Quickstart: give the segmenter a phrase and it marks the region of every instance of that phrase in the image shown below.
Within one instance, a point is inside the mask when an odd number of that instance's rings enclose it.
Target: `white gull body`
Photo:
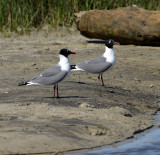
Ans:
[[[77,65],[72,65],[71,68],[74,72],[74,70],[79,70],[84,71],[89,73],[98,74],[99,74],[98,78],[101,79],[102,83],[102,86],[104,86],[103,79],[103,72],[107,71],[107,70],[112,68],[115,64],[116,62],[116,58],[115,53],[113,47],[114,44],[119,44],[118,42],[114,42],[116,41],[109,39],[111,40],[107,40],[105,45],[105,50],[104,54],[91,60],[83,62],[84,63],[75,64]]]
[[[69,74],[71,69],[70,68],[70,63],[68,57],[69,54],[75,54],[75,53],[70,51],[66,49],[61,49],[60,52],[59,56],[60,60],[59,60],[58,64],[55,65],[47,69],[40,74],[40,75],[33,77],[31,81],[19,83],[19,86],[26,85],[54,85],[54,98],[55,96],[55,90],[57,87],[57,97],[59,97],[58,92],[58,83],[66,78]]]
[[[30,81],[29,81],[27,85],[50,85],[55,84],[61,81],[62,80],[63,80],[69,75],[70,71],[70,63],[68,58],[60,54],[59,56],[60,60],[59,63],[54,66],[51,67],[47,69],[39,75],[35,77]]]

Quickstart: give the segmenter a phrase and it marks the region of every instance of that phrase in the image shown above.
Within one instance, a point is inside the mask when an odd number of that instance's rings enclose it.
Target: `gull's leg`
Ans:
[[[54,99],[55,97],[55,93],[56,85],[54,85]]]
[[[103,78],[103,74],[101,74],[101,75],[102,87],[104,86]]]
[[[101,80],[100,77],[101,74],[99,74],[98,77],[99,80]]]
[[[57,86],[57,98],[59,98],[58,87],[58,83]]]

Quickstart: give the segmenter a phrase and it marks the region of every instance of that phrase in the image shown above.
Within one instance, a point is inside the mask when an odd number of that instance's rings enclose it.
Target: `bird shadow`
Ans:
[[[82,82],[81,82],[69,81],[73,83],[83,84],[87,84],[88,83]]]
[[[78,96],[62,96],[60,97],[43,97],[45,98],[54,99],[58,99],[71,98],[86,98],[88,97]]]
[[[106,42],[107,41],[99,40],[87,40],[86,42],[90,43],[101,44],[105,44]]]

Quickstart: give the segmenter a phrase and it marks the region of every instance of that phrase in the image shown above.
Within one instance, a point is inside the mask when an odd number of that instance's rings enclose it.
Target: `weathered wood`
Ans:
[[[135,6],[125,8],[121,8],[110,10],[99,10],[83,11],[75,14],[77,21],[77,28],[80,30],[81,34],[89,38],[94,38],[106,40],[110,38],[117,40],[122,44],[148,45],[160,45],[160,11],[151,11],[140,8],[134,5]]]

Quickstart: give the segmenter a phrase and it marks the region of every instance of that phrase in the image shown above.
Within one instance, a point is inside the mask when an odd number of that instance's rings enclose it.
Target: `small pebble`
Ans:
[[[32,65],[32,66],[36,66],[36,63],[35,63],[33,64]]]
[[[158,123],[157,128],[160,128],[160,124],[159,125]]]
[[[134,80],[138,82],[141,82],[141,80],[136,78]]]
[[[110,90],[110,93],[116,93],[112,90]]]
[[[112,145],[113,148],[117,148],[117,145],[113,144],[115,145]]]
[[[153,84],[149,86],[152,88],[155,86]]]
[[[90,104],[89,104],[85,102],[84,102],[78,106],[81,108],[86,108],[91,107]]]

